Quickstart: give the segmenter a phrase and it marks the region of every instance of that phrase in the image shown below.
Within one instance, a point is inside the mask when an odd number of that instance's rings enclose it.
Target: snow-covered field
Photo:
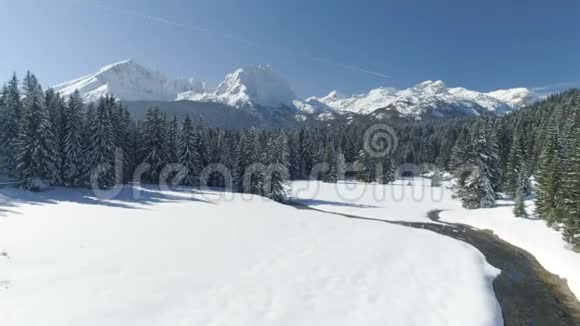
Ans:
[[[398,180],[389,185],[376,184],[364,184],[356,182],[346,181],[335,184],[307,181],[294,182],[291,189],[291,195],[296,201],[325,211],[343,213],[372,218],[413,222],[431,222],[427,217],[427,212],[434,209],[456,210],[462,206],[459,202],[451,198],[452,194],[448,189],[437,187],[430,187],[430,180],[423,178],[414,178],[416,179]]]
[[[562,238],[561,233],[548,227],[543,220],[515,218],[513,214],[513,201],[509,200],[498,201],[498,207],[488,209],[472,210],[456,209],[442,212],[440,216],[443,221],[467,224],[478,228],[491,230],[504,240],[533,254],[545,269],[567,280],[569,287],[576,297],[580,299],[580,254],[572,251],[569,246]],[[533,201],[529,199],[526,203],[530,216],[534,210]]]
[[[126,189],[116,200],[99,200],[86,191],[58,189],[38,194],[26,193],[12,189],[1,189],[0,193],[8,197],[0,201],[0,251],[6,254],[0,256],[0,325],[21,326],[136,325],[421,325],[502,325],[502,317],[491,283],[499,271],[487,264],[482,254],[464,243],[429,232],[369,221],[354,220],[312,211],[298,210],[257,197],[247,198],[237,194],[226,200],[219,192],[159,191],[145,189],[135,201],[132,190]],[[396,205],[390,210],[385,203],[383,211],[393,218],[417,219],[431,206]],[[351,206],[324,203],[332,208],[353,210]],[[359,211],[380,211],[358,207]],[[370,206],[370,198],[360,202]]]
[[[468,210],[463,208],[458,200],[452,199],[452,191],[444,187],[431,188],[429,179],[417,178],[412,180],[397,180],[394,185],[369,185],[346,182],[335,184],[327,184],[315,182],[298,182],[293,184],[292,191],[297,201],[326,211],[346,213],[359,216],[389,220],[398,220],[420,222],[429,221],[425,213],[436,208],[444,211],[440,215],[442,221],[467,224],[478,228],[491,230],[504,240],[531,253],[549,271],[567,280],[570,288],[577,298],[580,298],[580,254],[573,252],[563,240],[560,233],[546,226],[545,222],[541,220],[515,218],[513,214],[513,201],[506,200],[498,201],[497,207],[489,209]],[[533,201],[529,200],[527,204],[530,216],[533,212]]]

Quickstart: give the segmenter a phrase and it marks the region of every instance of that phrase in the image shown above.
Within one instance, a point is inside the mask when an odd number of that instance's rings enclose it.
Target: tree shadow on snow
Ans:
[[[146,209],[142,206],[150,206],[161,203],[176,202],[195,202],[212,203],[205,200],[191,196],[205,193],[195,189],[184,187],[171,188],[170,192],[162,191],[152,186],[123,186],[115,195],[110,198],[102,198],[98,196],[90,189],[78,188],[61,188],[63,187],[50,188],[42,192],[31,192],[18,189],[0,189],[0,216],[11,214],[18,214],[17,207],[21,205],[47,205],[56,204],[64,202],[76,203],[86,205],[97,205],[117,208],[134,209]]]

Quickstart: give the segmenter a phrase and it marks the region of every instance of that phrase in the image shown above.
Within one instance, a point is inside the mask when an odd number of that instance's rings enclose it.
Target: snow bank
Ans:
[[[469,245],[429,232],[369,221],[353,220],[311,211],[299,210],[256,197],[244,198],[239,194],[225,200],[222,193],[210,192],[193,194],[186,191],[143,191],[135,201],[129,188],[114,200],[100,200],[80,191],[60,189],[37,194],[4,189],[0,193],[10,198],[2,204],[0,215],[0,252],[6,252],[7,256],[0,256],[0,324],[13,326],[50,325],[62,326],[71,325],[141,325],[391,325],[502,325],[500,308],[494,296],[491,284],[498,271],[487,264],[483,256]]]
[[[576,297],[580,299],[580,254],[573,252],[562,238],[561,233],[548,227],[543,220],[537,220],[517,218],[513,216],[513,201],[503,200],[498,202],[498,207],[488,209],[470,210],[460,208],[441,213],[442,220],[467,224],[478,228],[491,230],[504,240],[531,253],[540,263],[547,270],[567,280],[570,288]],[[533,213],[533,202],[528,200],[527,204],[529,212]]]

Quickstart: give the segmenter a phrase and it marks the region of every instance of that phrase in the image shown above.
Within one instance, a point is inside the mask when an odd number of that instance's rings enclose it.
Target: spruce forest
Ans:
[[[0,98],[0,153],[2,174],[17,178],[25,189],[36,191],[47,185],[74,187],[86,187],[97,184],[101,189],[132,181],[136,169],[142,169],[142,183],[156,183],[167,173],[166,166],[177,163],[183,169],[178,182],[183,185],[199,185],[201,181],[211,187],[230,187],[235,191],[259,194],[278,201],[287,199],[287,181],[313,178],[333,184],[345,176],[359,181],[388,183],[410,171],[398,167],[413,165],[427,168],[410,172],[417,174],[434,170],[432,177],[438,184],[443,173],[447,172],[455,176],[455,194],[468,209],[493,207],[498,196],[509,196],[515,199],[514,215],[523,218],[542,218],[551,226],[563,231],[565,241],[580,247],[580,90],[569,90],[505,116],[481,116],[477,118],[414,120],[397,119],[380,121],[369,117],[361,117],[346,125],[329,122],[328,126],[259,130],[225,130],[208,127],[199,117],[187,117],[181,121],[165,114],[161,108],[150,108],[142,122],[133,119],[123,104],[110,97],[105,97],[94,103],[84,103],[78,93],[64,99],[51,90],[44,91],[33,74],[28,73],[21,82],[14,76],[4,85]],[[396,131],[398,145],[395,151],[382,157],[371,156],[363,147],[365,131],[376,123],[388,124]],[[535,195],[536,210],[533,214],[525,210],[524,200]],[[123,166],[115,168],[120,159]]]

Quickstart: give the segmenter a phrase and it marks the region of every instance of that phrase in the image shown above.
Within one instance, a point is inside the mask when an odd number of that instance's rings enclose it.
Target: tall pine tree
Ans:
[[[110,97],[106,97],[100,99],[93,116],[90,116],[90,124],[88,127],[90,131],[89,141],[87,143],[87,158],[85,167],[86,179],[91,186],[102,188],[104,189],[114,187],[117,182],[115,167],[115,153],[116,149],[115,140],[115,135],[111,116],[112,108],[115,104],[114,98]]]
[[[198,134],[189,115],[187,115],[183,121],[179,138],[179,145],[178,162],[185,168],[185,174],[182,180],[183,185],[195,185],[199,184],[199,180],[201,169],[201,163],[197,149],[198,139],[197,141]]]
[[[3,104],[0,108],[0,167],[6,175],[15,176],[17,165],[17,142],[22,113],[22,109],[21,96],[17,77],[14,74],[3,91]]]
[[[288,181],[289,177],[288,160],[289,151],[286,136],[283,132],[277,132],[269,137],[267,145],[266,159],[268,166],[268,171],[267,176],[265,179],[263,192],[265,196],[279,202],[283,202],[286,198],[288,193]]]
[[[150,108],[147,112],[144,124],[143,137],[144,162],[150,165],[150,170],[145,174],[146,182],[153,183],[159,182],[159,176],[163,168],[169,163],[168,142],[168,136],[167,120],[165,114],[163,114],[159,108]]]
[[[78,91],[75,91],[69,98],[64,114],[64,145],[63,166],[64,171],[63,176],[65,185],[70,186],[78,186],[83,184],[83,177],[85,173],[84,156],[83,131],[85,127],[83,119],[83,103]]]
[[[52,141],[53,137],[47,110],[44,101],[44,95],[42,89],[35,76],[29,73],[25,77],[23,84],[24,88],[24,96],[23,107],[24,113],[17,141],[17,167],[18,175],[22,182],[22,186],[26,189],[36,191],[46,187],[55,173],[55,145]]]

